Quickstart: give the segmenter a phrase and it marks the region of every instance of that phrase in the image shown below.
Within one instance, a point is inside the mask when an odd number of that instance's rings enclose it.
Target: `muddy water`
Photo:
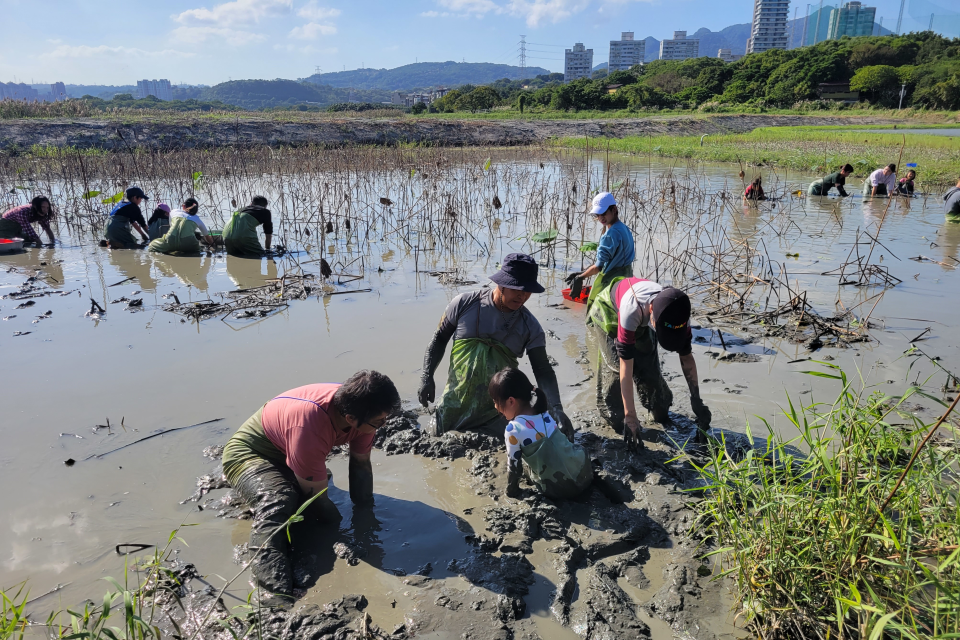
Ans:
[[[218,292],[258,286],[294,268],[291,259],[247,260],[217,255],[192,258],[100,249],[81,238],[64,237],[63,246],[0,257],[0,293],[10,293],[36,271],[53,295],[36,298],[33,306],[16,310],[23,301],[0,299],[0,344],[5,395],[1,436],[0,561],[3,588],[27,579],[35,597],[63,584],[65,588],[30,605],[36,618],[90,596],[96,601],[108,585],[98,579],[122,574],[123,564],[113,547],[124,543],[165,544],[169,532],[184,522],[194,525],[181,531],[180,558],[197,564],[208,581],[218,587],[237,571],[233,547],[246,541],[250,525],[197,511],[195,503],[179,504],[194,492],[196,477],[216,472],[216,462],[202,456],[205,447],[220,444],[265,401],[284,390],[309,382],[341,380],[360,368],[374,367],[389,375],[412,406],[425,347],[448,300],[471,287],[444,285],[421,270],[452,265],[451,257],[415,255],[390,235],[368,246],[364,279],[336,287],[342,291],[370,287],[372,292],[306,299],[267,319],[190,322],[161,309],[173,292],[182,301],[211,299]],[[705,402],[713,409],[715,426],[742,432],[747,419],[757,434],[761,415],[777,428],[788,428],[776,416],[786,390],[805,403],[830,400],[835,390],[826,381],[799,373],[816,365],[791,361],[828,356],[852,374],[859,369],[870,383],[894,394],[938,371],[928,362],[902,358],[912,339],[929,329],[918,345],[951,372],[960,368],[956,328],[960,225],[945,223],[939,198],[896,201],[885,213],[886,201],[785,199],[782,203],[727,207],[722,214],[729,235],[753,243],[761,241],[786,266],[790,281],[824,314],[832,313],[837,299],[874,323],[871,342],[813,353],[787,340],[738,341],[735,329],[724,334],[727,351],[759,357],[755,363],[709,357],[724,352],[715,329],[695,329],[695,349]],[[463,464],[374,453],[377,499],[376,521],[354,522],[345,489],[346,462],[334,459],[334,498],[344,513],[343,531],[368,550],[356,567],[334,557],[320,544],[307,601],[324,603],[344,593],[365,593],[373,619],[385,629],[401,623],[419,592],[395,573],[412,574],[431,564],[431,576],[462,589],[472,588],[446,566],[470,549],[463,536],[483,530],[479,507],[492,504],[466,482]],[[581,262],[575,258],[542,271],[547,292],[528,303],[545,328],[568,413],[594,407],[595,346],[583,330],[583,308],[561,301],[562,276]],[[880,287],[840,287],[836,277],[820,275],[839,266],[854,246],[858,229],[879,228],[883,263],[902,283],[886,291],[873,308]],[[575,637],[551,618],[548,607],[557,578],[548,545],[539,540],[530,556],[537,579],[525,601],[541,637]],[[530,248],[517,222],[490,256],[457,257],[464,278],[484,283],[503,254]],[[707,191],[732,190],[739,181],[730,167],[698,167],[691,178]],[[623,587],[639,606],[656,590],[667,550],[657,550],[644,570],[648,585]],[[636,183],[651,182],[669,171],[684,181],[688,168],[618,160]],[[804,187],[814,176],[767,173],[764,181],[783,192]],[[155,438],[105,456],[86,459],[158,431],[216,419],[220,421]],[[668,355],[665,369],[678,396],[685,394],[677,360]],[[707,621],[717,635],[731,633],[732,614]],[[656,637],[669,637],[670,626],[644,613]],[[249,590],[243,579],[229,592],[228,601],[240,604]],[[108,310],[100,320],[86,317],[91,297]],[[358,255],[341,241],[333,252],[346,260]],[[127,310],[123,298],[143,299],[141,310]],[[308,246],[298,259],[318,257]]]

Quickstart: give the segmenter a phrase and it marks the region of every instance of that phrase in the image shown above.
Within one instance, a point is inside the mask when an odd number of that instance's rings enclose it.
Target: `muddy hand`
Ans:
[[[640,431],[641,427],[639,422],[636,417],[628,417],[624,419],[623,430],[624,441],[627,447],[628,451],[639,452],[645,448],[640,438]]]
[[[699,397],[697,398],[693,398],[691,403],[693,411],[696,417],[699,430],[706,432],[710,429],[712,417],[712,413]]]
[[[550,408],[550,413],[556,421],[561,432],[567,437],[570,442],[573,442],[575,431],[571,421],[565,413],[560,405]]]
[[[421,385],[418,391],[418,399],[423,407],[427,407],[435,398],[435,381],[431,378],[423,378],[421,381]]]
[[[565,283],[571,286],[573,286],[577,279],[582,279],[580,273],[570,273],[565,279]]]

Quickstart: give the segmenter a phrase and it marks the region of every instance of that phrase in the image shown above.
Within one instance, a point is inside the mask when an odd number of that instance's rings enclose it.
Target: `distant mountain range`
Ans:
[[[460,63],[449,61],[447,62],[429,62],[409,64],[392,69],[358,69],[338,72],[315,74],[302,80],[309,83],[342,88],[395,91],[442,86],[450,87],[465,84],[488,84],[504,78],[515,80],[551,73],[547,69],[536,67],[527,67],[524,74],[519,66],[488,63]]]

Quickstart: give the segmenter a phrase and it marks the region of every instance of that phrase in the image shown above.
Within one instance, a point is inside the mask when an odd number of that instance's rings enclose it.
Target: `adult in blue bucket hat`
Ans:
[[[565,435],[572,440],[574,428],[563,411],[556,375],[547,356],[545,333],[534,315],[524,306],[532,294],[544,292],[544,288],[537,281],[538,265],[530,255],[515,253],[505,257],[501,269],[490,277],[494,286],[462,294],[453,299],[446,308],[433,338],[426,350],[418,398],[424,407],[434,401],[436,389],[433,376],[442,359],[448,342],[453,339],[447,384],[436,406],[429,430],[434,436],[453,430],[477,430],[501,438],[506,421],[495,408],[488,392],[489,383],[497,372],[507,367],[517,367],[519,358],[528,356],[538,386],[548,400],[549,411]]]

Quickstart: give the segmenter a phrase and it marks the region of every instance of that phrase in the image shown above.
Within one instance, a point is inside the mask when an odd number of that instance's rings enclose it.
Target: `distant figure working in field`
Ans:
[[[197,215],[199,206],[196,198],[188,198],[183,203],[180,209],[173,211],[170,216],[170,228],[164,236],[151,242],[149,246],[150,251],[167,254],[176,252],[183,253],[196,253],[200,251],[201,245],[201,239],[208,245],[213,245],[213,239],[205,224]]]
[[[742,198],[747,201],[754,201],[752,202],[767,200],[767,198],[762,187],[762,178],[758,175],[745,190]]]
[[[530,478],[540,491],[551,498],[571,498],[582,494],[592,481],[593,474],[590,460],[584,450],[566,437],[547,411],[548,400],[543,392],[533,387],[526,375],[517,368],[506,368],[495,374],[487,389],[495,407],[508,422],[504,435],[508,459],[508,476],[506,496],[518,498],[524,462],[526,462]],[[532,396],[536,396],[535,404],[531,405]]]
[[[960,179],[958,179],[956,185],[948,190],[943,197],[945,204],[945,214],[947,218],[956,221],[960,221]]]
[[[699,428],[698,439],[702,441],[711,421],[711,414],[700,398],[697,368],[692,352],[692,333],[689,323],[691,311],[690,300],[684,292],[672,287],[664,287],[654,282],[633,277],[621,279],[604,292],[591,310],[592,321],[601,349],[598,379],[598,403],[615,430],[623,434],[628,443],[637,448],[642,446],[639,437],[641,426],[636,412],[633,391],[635,385],[643,406],[649,410],[655,422],[668,423],[673,396],[661,373],[658,346],[677,353],[691,396],[691,403]]]
[[[25,242],[32,243],[39,247],[43,245],[42,241],[38,233],[33,228],[33,223],[38,223],[47,235],[51,244],[55,242],[55,237],[50,225],[54,215],[52,207],[48,198],[44,196],[38,196],[33,198],[30,204],[23,205],[12,208],[5,212],[0,219],[0,237],[5,239],[22,238]]]
[[[225,248],[229,254],[239,256],[253,256],[258,257],[271,250],[273,231],[272,212],[267,208],[268,200],[262,196],[255,196],[252,200],[250,205],[234,213],[231,219],[223,230],[222,236]],[[260,244],[256,228],[262,224],[265,237],[265,248]]]
[[[897,181],[896,170],[897,168],[895,164],[890,164],[885,167],[875,170],[863,184],[862,193],[864,197],[872,197],[894,195],[897,193]]]
[[[582,286],[582,281],[593,276],[597,276],[593,283],[587,303],[587,312],[596,299],[610,284],[616,278],[629,277],[633,275],[633,263],[635,259],[635,243],[631,230],[619,219],[619,211],[615,198],[611,193],[605,192],[594,197],[590,213],[595,216],[596,221],[603,225],[604,231],[599,242],[595,263],[580,274],[571,274],[566,279],[566,283],[577,289]]]
[[[504,259],[501,270],[489,277],[497,286],[457,295],[446,308],[434,336],[425,353],[418,398],[424,407],[434,400],[436,389],[433,376],[443,357],[447,343],[453,339],[447,383],[435,410],[429,429],[436,437],[450,430],[477,430],[500,438],[506,422],[496,409],[488,392],[488,386],[495,373],[505,368],[517,367],[519,358],[527,354],[539,387],[548,399],[549,411],[567,437],[573,439],[573,428],[562,407],[556,375],[547,357],[545,333],[538,321],[524,305],[533,293],[542,293],[545,289],[537,282],[538,266],[533,257],[523,254],[510,254]]]
[[[808,188],[808,195],[815,196],[827,196],[832,188],[835,186],[840,197],[846,197],[849,195],[845,190],[845,180],[853,171],[852,165],[846,164],[838,171],[830,174],[811,183]]]
[[[105,229],[106,244],[114,249],[136,249],[140,247],[132,234],[132,229],[136,230],[140,235],[144,243],[148,242],[147,225],[139,205],[145,200],[150,200],[139,187],[133,187],[126,190],[125,194],[126,200],[118,203],[110,213],[108,222]]]
[[[326,468],[326,460],[333,447],[350,443],[349,489],[352,502],[359,506],[373,506],[373,475],[370,457],[376,430],[384,425],[389,415],[400,409],[400,396],[392,381],[380,372],[365,370],[355,374],[342,384],[311,384],[282,393],[265,404],[233,435],[224,448],[223,469],[226,479],[254,512],[249,549],[257,554],[252,566],[258,585],[273,594],[272,604],[292,603],[294,575],[287,533],[282,531],[274,534],[301,506],[303,502],[325,491],[331,477]],[[336,525],[342,515],[325,492],[312,503],[303,515]]]

